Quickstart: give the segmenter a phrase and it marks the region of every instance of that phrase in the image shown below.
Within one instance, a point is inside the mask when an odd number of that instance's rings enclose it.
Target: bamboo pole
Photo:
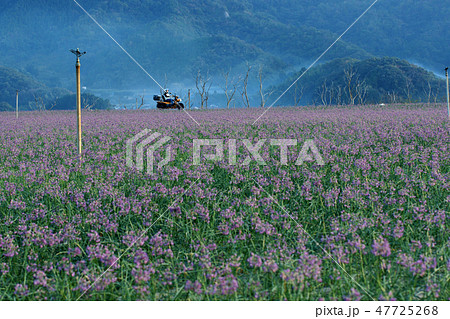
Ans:
[[[76,72],[77,92],[77,123],[78,143],[78,154],[81,155],[82,151],[82,141],[81,137],[82,133],[81,128],[81,91],[80,70],[80,61],[78,57],[77,56],[76,67]]]

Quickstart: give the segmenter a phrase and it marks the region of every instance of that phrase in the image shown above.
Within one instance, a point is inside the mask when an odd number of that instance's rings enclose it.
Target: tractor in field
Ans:
[[[177,109],[179,110],[184,109],[184,105],[182,102],[181,98],[174,94],[169,93],[169,90],[165,90],[163,94],[159,95],[155,95],[153,96],[153,100],[157,102],[156,108],[160,109]]]

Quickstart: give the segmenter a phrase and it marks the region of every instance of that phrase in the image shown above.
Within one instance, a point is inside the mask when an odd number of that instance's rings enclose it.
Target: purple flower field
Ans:
[[[83,113],[83,157],[77,158],[76,135],[76,112],[24,112],[17,121],[12,113],[0,113],[0,300],[449,300],[450,240],[449,223],[450,201],[450,126],[445,108],[409,107],[381,107],[317,109],[297,108],[273,108],[253,126],[253,121],[262,113],[262,109],[201,111],[188,112],[200,125],[182,111],[104,111]],[[287,165],[280,164],[280,147],[265,143],[259,153],[267,165],[252,161],[249,166],[240,165],[250,153],[238,142],[237,165],[230,165],[226,157],[221,161],[203,160],[200,165],[193,165],[192,141],[198,139],[248,139],[254,144],[263,139],[298,139],[298,145],[289,148]],[[171,137],[172,161],[152,175],[126,166],[126,141],[145,128]],[[325,162],[323,166],[310,162],[294,165],[304,140],[313,139]]]

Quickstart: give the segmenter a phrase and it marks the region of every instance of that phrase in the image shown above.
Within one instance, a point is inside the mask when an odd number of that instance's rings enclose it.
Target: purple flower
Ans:
[[[74,247],[76,248],[69,248],[68,250],[69,256],[74,257],[83,255],[82,254],[82,252],[80,248],[78,247]]]
[[[269,259],[264,262],[264,265],[263,270],[269,272],[276,272],[278,270],[278,266],[276,262],[273,260]]]
[[[250,257],[247,260],[251,268],[252,267],[257,268],[262,266],[262,261],[261,257],[257,255],[252,252]]]
[[[22,285],[23,284],[17,284],[15,287],[15,294],[18,296],[23,297],[28,295],[29,293],[28,286],[26,284]]]
[[[1,263],[0,266],[0,274],[4,275],[8,273],[10,269],[8,264],[4,263]]]
[[[344,296],[344,301],[357,301],[361,300],[361,295],[358,290],[354,289],[356,288],[351,288],[350,295],[348,296]]]
[[[380,295],[378,299],[382,301],[395,301],[398,299],[394,298],[394,296],[392,290],[391,292],[390,290],[387,296]]]
[[[6,252],[3,255],[7,257],[12,257],[18,254],[18,246],[14,243],[14,239],[13,238],[8,236],[6,237],[2,237],[2,235],[0,235],[0,249],[1,249]]]
[[[150,280],[152,275],[155,274],[156,270],[155,270],[153,265],[144,265],[138,264],[131,272],[132,275],[137,283],[141,283],[146,282]]]
[[[237,279],[231,274],[228,275],[224,277],[219,277],[218,280],[217,284],[217,288],[223,296],[224,295],[231,295],[235,293],[239,287]]]
[[[373,244],[372,245],[372,253],[376,256],[381,256],[386,257],[390,256],[391,252],[391,249],[388,240],[380,236],[378,239],[375,239]]]
[[[26,207],[26,203],[20,200],[11,200],[11,202],[8,208],[11,209],[21,210],[25,210],[27,206]]]
[[[35,280],[33,281],[34,285],[39,285],[45,287],[47,287],[47,277],[45,273],[43,271],[39,270],[34,275]]]
[[[197,280],[194,282],[193,283],[189,280],[187,280],[185,286],[185,290],[190,291],[192,291],[197,294],[201,294],[202,292],[202,284]]]

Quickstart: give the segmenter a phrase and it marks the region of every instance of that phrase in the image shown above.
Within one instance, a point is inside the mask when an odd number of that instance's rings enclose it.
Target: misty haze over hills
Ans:
[[[194,75],[199,71],[213,75],[213,89],[218,92],[223,84],[222,73],[231,69],[233,74],[243,76],[247,63],[253,66],[250,84],[252,88],[256,85],[257,69],[263,67],[266,86],[280,85],[318,57],[373,1],[359,0],[340,1],[324,0],[246,0],[242,1],[228,0],[168,0],[127,0],[94,1],[78,0],[80,4],[162,85],[173,88],[190,86],[193,90]],[[1,0],[0,5],[0,65],[14,68],[50,87],[58,87],[73,90],[74,80],[74,56],[67,50],[78,47],[89,52],[82,59],[82,82],[89,90],[103,94],[108,91],[145,90],[148,97],[159,92],[158,88],[100,28],[71,0]],[[320,63],[341,59],[367,60],[374,57],[393,56],[404,59],[436,72],[441,72],[450,59],[449,28],[450,0],[396,1],[381,0],[322,58]]]

